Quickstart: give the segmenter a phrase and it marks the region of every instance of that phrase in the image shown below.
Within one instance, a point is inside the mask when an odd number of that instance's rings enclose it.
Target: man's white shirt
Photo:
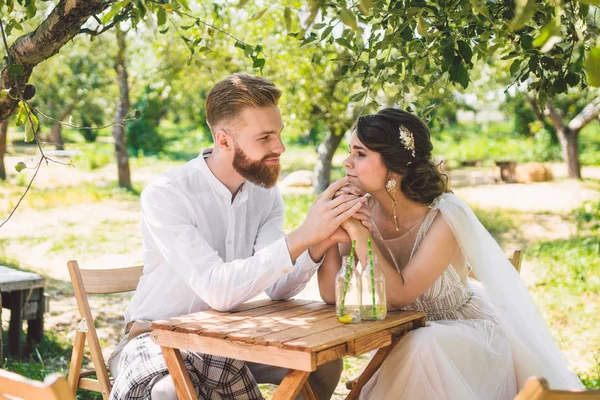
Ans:
[[[277,188],[268,189],[246,182],[232,201],[232,193],[212,173],[205,160],[213,149],[206,149],[200,156],[184,165],[168,171],[153,182],[142,192],[141,201],[144,272],[136,291],[125,313],[126,322],[140,319],[153,320],[168,318],[209,309],[227,311],[265,291],[273,299],[287,299],[299,293],[306,285],[323,260],[315,264],[306,250],[292,265],[283,230],[284,208],[283,200]]]

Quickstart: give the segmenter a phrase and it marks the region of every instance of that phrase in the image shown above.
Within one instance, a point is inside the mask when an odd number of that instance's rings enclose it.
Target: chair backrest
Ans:
[[[508,257],[509,262],[514,266],[518,273],[520,273],[521,266],[522,260],[522,250],[515,250],[512,256]],[[469,274],[469,277],[476,279],[478,279],[477,278],[472,270]]]
[[[515,250],[512,256],[508,258],[511,263],[520,274],[521,267],[522,257],[522,250]]]
[[[0,400],[8,399],[13,400],[19,399],[26,400],[75,400],[74,394],[70,391],[65,377],[58,373],[48,375],[43,382],[32,380],[15,373],[0,369]]]
[[[533,377],[528,379],[528,380],[522,389],[515,398],[515,400],[600,400],[600,389],[590,390],[579,390],[575,391],[557,390],[551,390],[545,378]]]
[[[88,294],[104,294],[128,292],[136,289],[143,272],[143,266],[108,269],[80,269],[77,261],[72,260],[67,263],[81,319],[76,333],[68,379],[69,387],[74,395],[79,388],[100,392],[104,399],[108,399],[112,387],[96,331],[93,316],[88,300]],[[86,339],[89,345],[94,371],[82,371],[81,367],[83,359],[84,348]],[[98,379],[86,378],[91,375],[96,375]]]

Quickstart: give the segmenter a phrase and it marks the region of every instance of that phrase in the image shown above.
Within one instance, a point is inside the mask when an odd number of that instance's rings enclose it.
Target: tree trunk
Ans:
[[[64,149],[64,143],[62,137],[62,124],[58,122],[55,122],[53,126],[51,127],[50,136],[50,142],[56,146],[54,147],[58,150]]]
[[[24,68],[23,73],[17,78],[12,77],[8,72],[8,65],[5,61],[0,76],[0,90],[9,89],[15,86],[22,89],[28,81],[35,66],[59,52],[61,48],[80,32],[81,28],[90,16],[99,14],[111,5],[111,1],[99,0],[60,0],[52,11],[46,18],[35,30],[16,39],[9,49],[6,60],[10,59],[13,64],[21,64]],[[12,114],[19,101],[9,96],[0,96],[0,120],[4,120]]]
[[[581,167],[579,159],[579,152],[578,141],[579,131],[575,131],[566,127],[563,129],[557,130],[557,133],[561,147],[563,159],[567,163],[568,173],[568,177],[574,179],[581,179]]]
[[[319,146],[317,151],[318,155],[318,159],[314,171],[314,187],[316,192],[323,192],[330,184],[330,177],[332,165],[332,159],[337,148],[343,137],[343,130],[339,128],[334,131],[328,131],[324,140]]]
[[[0,123],[0,180],[6,180],[6,171],[5,167],[4,158],[6,152],[7,142],[7,134],[9,119],[7,118]],[[1,361],[1,356],[0,359]]]
[[[54,144],[56,149],[60,150],[64,149],[64,142],[62,136],[62,123],[59,122],[55,122],[51,129],[49,141]],[[70,104],[66,106],[66,107],[60,115],[58,121],[64,121],[69,115],[75,107],[77,101]]]
[[[115,141],[115,148],[118,171],[119,186],[125,188],[131,189],[131,180],[126,141],[125,129],[123,120],[127,115],[130,105],[128,83],[128,75],[126,65],[126,50],[125,33],[118,26],[116,32],[118,48],[117,54],[115,60],[115,67],[120,96],[117,106],[115,117],[115,124],[113,128],[112,134]]]

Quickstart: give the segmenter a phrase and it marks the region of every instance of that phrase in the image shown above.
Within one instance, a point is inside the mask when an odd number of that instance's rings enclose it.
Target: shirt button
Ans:
[[[232,240],[228,240],[227,243],[229,245],[233,244],[232,243]]]
[[[288,274],[290,271],[288,269],[284,269],[283,272],[284,274]]]

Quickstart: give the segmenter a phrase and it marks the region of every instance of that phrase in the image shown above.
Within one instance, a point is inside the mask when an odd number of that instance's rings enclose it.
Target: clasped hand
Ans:
[[[304,231],[309,233],[314,243],[329,240],[336,243],[345,242],[349,242],[349,238],[346,230],[342,228],[343,224],[350,227],[350,220],[355,221],[360,225],[362,221],[369,220],[370,227],[370,211],[364,207],[367,199],[365,196],[357,194],[356,188],[350,189],[344,187],[348,182],[348,178],[342,178],[331,185],[320,195],[311,207],[305,220],[302,227]]]

